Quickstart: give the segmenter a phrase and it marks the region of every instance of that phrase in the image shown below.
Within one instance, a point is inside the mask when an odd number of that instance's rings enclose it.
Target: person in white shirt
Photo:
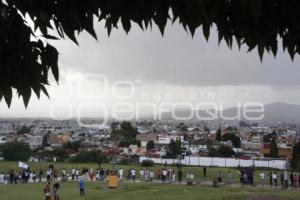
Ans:
[[[287,171],[285,171],[284,174],[284,184],[286,188],[288,187],[288,183],[289,175]]]
[[[133,168],[131,171],[132,180],[135,181],[136,173],[135,169]]]
[[[152,170],[150,170],[149,174],[150,180],[151,182],[154,178],[154,171]]]
[[[141,179],[143,179],[145,175],[145,173],[143,169],[140,170],[140,175]]]
[[[174,169],[172,172],[172,182],[176,182],[176,173]]]
[[[63,167],[62,174],[62,178],[64,179],[66,175],[66,172],[64,168]]]
[[[0,173],[0,184],[5,184],[5,177],[4,179],[5,175],[2,173]]]
[[[78,168],[75,172],[76,180],[78,180],[79,176],[79,172]]]
[[[145,171],[145,179],[146,181],[149,180],[149,170],[147,168]]]
[[[260,180],[260,184],[263,185],[264,185],[265,174],[266,173],[262,172],[259,174]]]
[[[165,182],[167,175],[167,170],[165,169],[163,169],[162,176],[162,181]]]
[[[276,188],[277,186],[277,173],[275,171],[272,175],[272,178],[274,182]]]
[[[51,178],[51,173],[50,169],[48,170],[47,171],[47,182],[49,182]]]
[[[76,171],[73,167],[71,171],[72,176],[72,180],[74,180],[75,179],[75,175]]]
[[[119,176],[119,179],[122,180],[123,180],[123,176],[124,172],[122,168],[121,169],[120,168],[118,172]]]

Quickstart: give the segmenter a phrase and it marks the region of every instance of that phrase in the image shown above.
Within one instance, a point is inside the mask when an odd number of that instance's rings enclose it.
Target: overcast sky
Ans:
[[[21,100],[14,96],[12,107],[8,109],[4,102],[0,102],[0,117],[40,117],[59,116],[64,117],[80,115],[87,117],[97,117],[103,114],[101,110],[102,104],[106,104],[110,113],[116,103],[130,103],[134,104],[148,102],[154,103],[173,102],[188,102],[194,104],[205,101],[214,102],[229,107],[235,106],[239,102],[260,102],[265,104],[277,101],[298,104],[300,97],[300,60],[297,55],[293,63],[287,53],[282,53],[281,47],[276,59],[271,55],[266,54],[262,64],[255,49],[252,53],[247,53],[247,49],[243,48],[239,51],[235,45],[231,51],[226,45],[224,41],[218,46],[217,32],[213,30],[208,43],[204,38],[201,29],[197,31],[193,38],[178,25],[167,27],[163,38],[156,27],[144,32],[135,25],[127,36],[121,28],[113,31],[109,39],[102,23],[95,26],[99,39],[98,43],[86,33],[82,33],[79,37],[80,47],[77,46],[68,39],[52,42],[58,49],[60,53],[59,63],[61,76],[59,85],[53,83],[49,88],[51,99],[42,97],[40,101],[33,97],[26,111]]]

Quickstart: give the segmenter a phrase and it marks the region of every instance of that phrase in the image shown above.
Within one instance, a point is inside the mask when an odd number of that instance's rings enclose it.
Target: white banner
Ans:
[[[29,166],[25,163],[20,161],[19,162],[19,167],[24,169],[28,169]]]

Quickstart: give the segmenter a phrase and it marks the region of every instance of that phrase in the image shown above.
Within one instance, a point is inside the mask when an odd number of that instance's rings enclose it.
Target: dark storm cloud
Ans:
[[[127,35],[121,30],[115,30],[108,39],[102,24],[96,26],[100,38],[98,43],[87,34],[85,33],[81,35],[79,41],[81,46],[77,47],[68,40],[54,43],[59,49],[61,53],[60,61],[62,70],[74,70],[83,73],[101,73],[106,75],[113,80],[131,80],[136,79],[151,82],[161,82],[169,84],[188,86],[213,86],[236,85],[247,85],[252,84],[274,86],[284,86],[299,85],[300,60],[297,56],[293,63],[287,53],[279,52],[275,60],[272,55],[265,54],[262,64],[260,61],[257,52],[246,53],[246,48],[242,48],[240,52],[236,46],[231,51],[224,42],[218,47],[216,32],[212,32],[209,42],[207,43],[202,35],[202,31],[198,31],[193,39],[182,28],[177,25],[168,27],[163,38],[157,29],[150,30],[143,32],[136,27]]]

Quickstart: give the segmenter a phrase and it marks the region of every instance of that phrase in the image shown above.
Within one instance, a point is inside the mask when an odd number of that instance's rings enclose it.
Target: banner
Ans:
[[[29,167],[26,163],[19,161],[19,167],[25,169],[27,169]]]

